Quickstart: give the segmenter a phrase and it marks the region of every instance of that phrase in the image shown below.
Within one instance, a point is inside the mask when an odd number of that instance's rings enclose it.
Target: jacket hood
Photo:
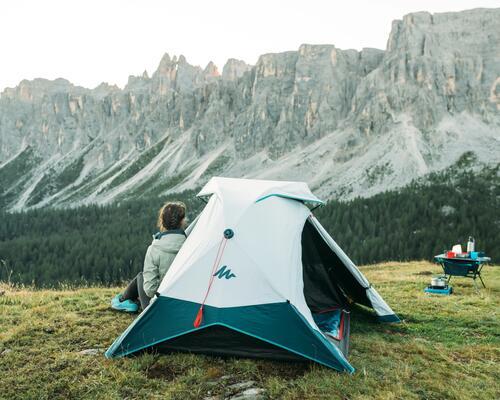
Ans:
[[[180,231],[170,232],[163,234],[160,238],[156,239],[157,235],[152,236],[154,237],[151,246],[156,250],[169,253],[177,253],[186,239],[184,232]]]

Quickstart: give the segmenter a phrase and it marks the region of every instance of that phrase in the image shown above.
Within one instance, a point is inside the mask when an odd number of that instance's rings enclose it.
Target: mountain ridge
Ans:
[[[454,13],[432,14],[422,12],[411,14],[393,22],[386,49],[341,50],[332,45],[301,45],[298,50],[261,55],[254,67],[235,59],[228,60],[221,73],[211,61],[205,68],[190,65],[184,57],[165,54],[153,75],[131,76],[123,89],[104,83],[93,89],[81,88],[64,79],[23,81],[15,88],[5,90],[0,97],[0,204],[11,211],[44,206],[72,206],[91,203],[107,203],[149,192],[156,195],[197,188],[213,175],[306,181],[323,198],[348,198],[370,195],[407,184],[414,178],[451,165],[466,151],[475,151],[479,163],[500,163],[500,9],[477,9]]]

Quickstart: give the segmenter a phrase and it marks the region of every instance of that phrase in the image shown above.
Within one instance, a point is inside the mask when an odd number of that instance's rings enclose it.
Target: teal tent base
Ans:
[[[446,295],[450,295],[453,291],[453,290],[452,286],[447,286],[446,288],[438,289],[439,288],[426,287],[424,290],[424,292],[428,293]]]
[[[236,307],[220,308],[204,305],[202,325],[196,329],[193,324],[201,304],[160,296],[148,307],[110,347],[106,352],[106,357],[111,358],[132,355],[142,351],[153,350],[183,351],[184,347],[179,339],[190,340],[190,335],[195,341],[201,330],[206,330],[205,335],[211,336],[211,346],[207,346],[200,352],[218,355],[236,355],[230,343],[225,343],[229,336],[221,334],[218,342],[208,330],[239,333],[253,339],[247,341],[249,347],[245,350],[250,354],[254,351],[270,351],[274,348],[279,349],[273,355],[289,353],[292,358],[314,361],[337,370],[352,373],[354,369],[337,347],[333,345],[319,332],[311,328],[298,311],[289,302]],[[263,343],[264,345],[254,349],[255,343]]]

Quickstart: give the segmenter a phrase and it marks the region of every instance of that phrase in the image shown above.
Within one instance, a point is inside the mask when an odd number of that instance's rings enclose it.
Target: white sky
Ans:
[[[0,5],[0,90],[17,85],[23,79],[64,77],[75,84],[93,88],[103,81],[123,87],[130,74],[139,75],[146,69],[150,75],[156,68],[163,54],[167,52],[171,55],[185,54],[188,62],[205,67],[210,60],[215,62],[220,71],[228,58],[239,58],[253,65],[260,54],[297,49],[301,43],[322,44],[333,44],[341,49],[370,47],[385,48],[392,21],[410,12],[425,10],[432,12],[456,11],[480,7],[500,7],[500,0],[249,0],[42,0],[1,0]]]

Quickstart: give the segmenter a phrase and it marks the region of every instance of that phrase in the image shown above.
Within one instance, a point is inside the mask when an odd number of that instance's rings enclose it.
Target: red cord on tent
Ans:
[[[339,333],[338,337],[334,337],[334,339],[339,340],[339,341],[342,340],[344,331],[344,313],[342,312],[341,316],[339,329]]]
[[[340,308],[340,306],[335,306],[333,307],[319,311],[315,314],[321,314],[329,312],[336,310]]]
[[[201,324],[202,320],[203,308],[203,303],[200,307],[194,322],[193,324],[195,328],[198,328]]]
[[[225,248],[227,242],[227,238],[223,237],[220,243],[218,248],[217,253],[212,269],[208,286],[206,293],[202,302],[199,309],[193,324],[195,328],[198,328],[201,324],[203,316],[203,308],[211,288],[215,275],[215,271],[222,258]]]

